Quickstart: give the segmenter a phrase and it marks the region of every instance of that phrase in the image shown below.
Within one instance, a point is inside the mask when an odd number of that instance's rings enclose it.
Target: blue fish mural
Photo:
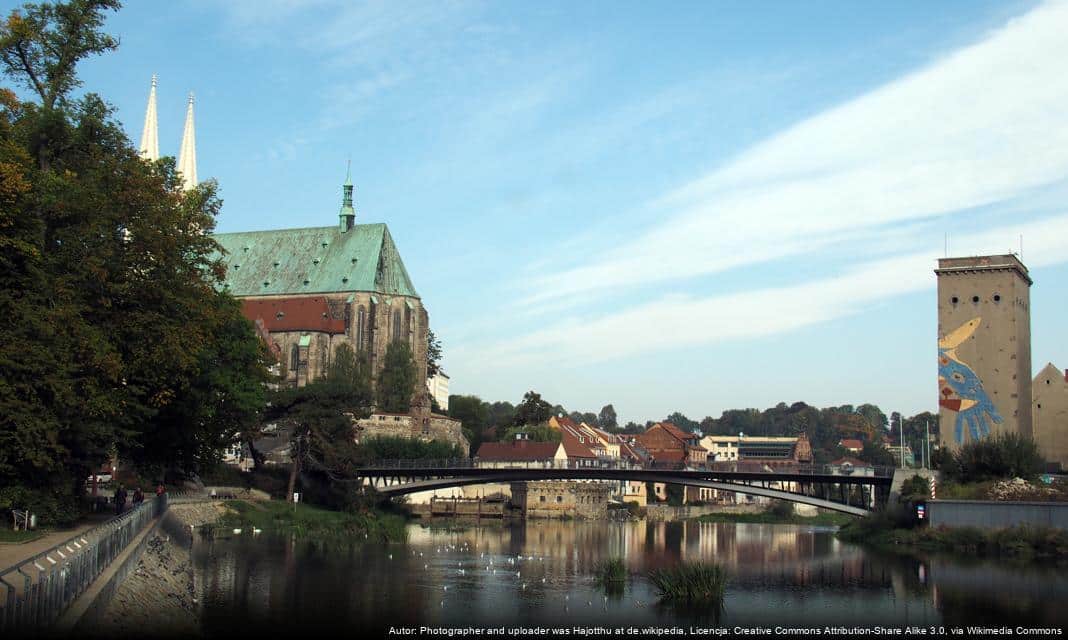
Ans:
[[[991,425],[1003,423],[1003,419],[983,387],[982,382],[972,368],[960,359],[955,350],[962,342],[971,336],[980,325],[981,318],[976,317],[939,340],[939,381],[940,391],[939,404],[957,414],[954,434],[957,444],[963,444],[964,426],[967,425],[972,440],[978,440],[989,435]]]

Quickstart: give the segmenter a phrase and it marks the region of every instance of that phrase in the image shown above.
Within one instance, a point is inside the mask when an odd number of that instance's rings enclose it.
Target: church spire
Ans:
[[[144,123],[143,131],[140,144],[139,152],[141,157],[146,160],[154,161],[159,159],[158,127],[156,98],[157,76],[153,73]]]
[[[194,117],[194,96],[192,91],[189,96],[187,111],[177,168],[182,175],[183,189],[187,191],[195,187],[197,183],[196,154]]]
[[[344,233],[351,229],[354,225],[355,217],[355,211],[353,203],[353,185],[351,179],[351,161],[349,161],[347,171],[346,179],[343,188],[343,203],[339,215],[339,221],[340,231]]]

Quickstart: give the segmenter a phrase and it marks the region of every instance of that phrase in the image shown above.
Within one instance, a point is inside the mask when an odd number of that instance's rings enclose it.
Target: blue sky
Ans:
[[[121,49],[83,65],[84,86],[109,98],[137,144],[151,75],[159,74],[160,143],[163,154],[177,155],[187,91],[197,92],[198,175],[218,179],[225,204],[217,228],[229,231],[335,224],[347,157],[351,160],[359,222],[387,222],[442,341],[453,392],[516,402],[528,388],[571,409],[594,410],[612,402],[623,420],[659,419],[677,409],[696,419],[724,410],[802,400],[818,405],[871,402],[908,413],[936,409],[934,262],[947,237],[951,255],[1018,251],[1020,233],[1032,275],[1033,364],[1068,367],[1063,321],[1068,293],[1068,41],[1068,5],[1025,2],[806,3],[620,2],[335,2],[327,0],[135,1],[108,21]]]

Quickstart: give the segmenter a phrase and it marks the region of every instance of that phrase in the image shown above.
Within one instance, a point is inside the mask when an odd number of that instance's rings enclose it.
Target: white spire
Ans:
[[[197,183],[196,152],[194,118],[194,96],[192,91],[189,96],[187,111],[177,168],[182,175],[183,185],[184,190],[188,191],[195,187]]]
[[[157,76],[153,74],[151,83],[151,87],[146,111],[143,131],[141,139],[139,152],[142,158],[151,161],[159,160],[158,128],[156,98]]]

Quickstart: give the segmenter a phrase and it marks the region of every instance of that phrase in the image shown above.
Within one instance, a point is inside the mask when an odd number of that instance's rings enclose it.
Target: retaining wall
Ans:
[[[982,529],[999,529],[1022,525],[1050,527],[1068,530],[1068,502],[1021,502],[946,500],[934,500],[927,503],[928,518],[931,526],[961,527],[976,527]]]

